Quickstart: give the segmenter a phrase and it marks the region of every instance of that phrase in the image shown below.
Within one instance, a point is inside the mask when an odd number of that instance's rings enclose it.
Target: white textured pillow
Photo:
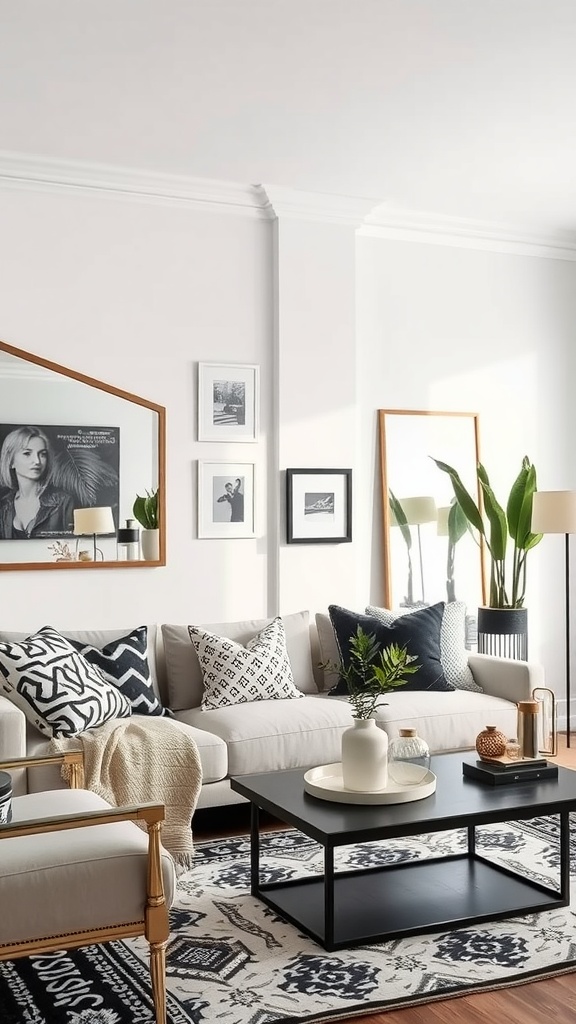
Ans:
[[[45,735],[57,737],[73,736],[85,730],[94,728],[110,719],[131,716],[131,706],[124,694],[106,681],[99,670],[88,662],[56,629],[47,626],[17,643],[0,642],[0,691],[22,710],[28,720]]]
[[[161,628],[165,655],[168,705],[174,711],[201,706],[204,690],[201,667],[194,647],[191,642],[188,625],[163,624]],[[285,631],[287,650],[295,685],[302,692],[316,694],[318,690],[313,674],[309,611],[302,611],[281,616]],[[223,623],[194,623],[194,628],[201,632],[212,633],[245,646],[270,623],[271,618],[255,620],[245,620]]]
[[[276,617],[244,646],[240,644],[194,626],[188,626],[191,641],[197,653],[203,675],[204,691],[201,708],[207,710],[253,701],[303,697],[303,693],[295,686],[286,647],[284,626],[280,617]]]
[[[455,689],[479,692],[483,692],[481,687],[476,683],[468,664],[468,652],[465,646],[466,636],[466,605],[463,601],[445,602],[440,633],[440,662],[446,679]],[[397,618],[419,611],[421,609],[403,609],[397,612],[373,606],[367,606],[364,613],[374,616],[386,626],[391,626]]]

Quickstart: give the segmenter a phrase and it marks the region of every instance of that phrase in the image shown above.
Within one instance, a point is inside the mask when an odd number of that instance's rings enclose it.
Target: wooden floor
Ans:
[[[545,1024],[548,1020],[558,1024],[576,1024],[576,972],[549,979],[488,993],[453,998],[402,1010],[371,1014],[348,1018],[340,1024]],[[199,813],[195,819],[194,836],[198,840],[224,835],[246,833],[248,825],[247,807],[239,806],[227,809],[227,820],[226,832],[221,827],[222,811]],[[563,766],[576,769],[576,736],[571,736],[571,747],[567,749],[565,735],[559,737],[558,757],[551,759]],[[267,825],[270,830],[278,826],[271,818]]]

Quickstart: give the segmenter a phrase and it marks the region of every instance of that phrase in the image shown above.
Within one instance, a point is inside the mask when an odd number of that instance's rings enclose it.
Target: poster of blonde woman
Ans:
[[[73,513],[75,508],[108,505],[117,513],[119,482],[119,427],[70,426],[30,424],[0,424],[0,540],[22,540],[71,536],[73,532]]]

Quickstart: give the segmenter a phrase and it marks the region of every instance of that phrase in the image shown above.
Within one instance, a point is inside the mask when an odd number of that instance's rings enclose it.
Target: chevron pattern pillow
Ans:
[[[92,665],[98,669],[106,681],[115,687],[129,700],[133,714],[152,716],[164,716],[173,717],[172,711],[162,706],[155,693],[151,682],[147,651],[147,626],[141,626],[124,636],[108,643],[101,649],[71,638],[67,638],[74,648]]]
[[[210,710],[245,702],[304,697],[303,693],[295,686],[291,667],[286,648],[285,631],[281,617],[276,617],[248,642],[246,646],[193,626],[188,627],[190,638],[198,656],[203,675],[204,691],[201,706],[201,710]]]
[[[88,729],[93,729],[111,719],[129,717],[131,713],[130,702],[120,691],[108,683],[97,668],[91,664],[54,628],[47,626],[18,643],[0,643],[0,691],[22,710],[28,720],[46,736],[57,737],[73,736]]]

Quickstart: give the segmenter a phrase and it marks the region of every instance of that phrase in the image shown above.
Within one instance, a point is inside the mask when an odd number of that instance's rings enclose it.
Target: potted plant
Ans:
[[[339,672],[346,685],[354,723],[342,736],[342,777],[344,787],[353,791],[372,792],[385,788],[387,780],[387,761],[388,739],[386,732],[378,727],[373,715],[377,707],[384,703],[383,696],[405,684],[408,676],[418,671],[417,657],[408,653],[407,648],[394,643],[383,649],[374,634],[368,634],[359,626],[349,642],[349,663],[339,666]]]
[[[159,492],[157,488],[154,492],[146,491],[144,496],[137,495],[133,507],[133,515],[143,528],[141,532],[141,546],[143,558],[148,561],[157,561],[159,557],[159,505],[158,500]]]
[[[493,492],[485,467],[479,462],[476,471],[483,501],[481,508],[464,486],[458,473],[454,468],[439,460],[433,460],[441,471],[449,474],[456,499],[467,521],[483,540],[490,556],[489,600],[485,615],[480,608],[478,625],[479,639],[481,633],[491,634],[526,635],[527,614],[524,605],[526,585],[526,562],[528,552],[540,542],[542,534],[532,534],[531,527],[533,495],[537,489],[536,471],[528,456],[524,456],[520,471],[513,483],[504,509]],[[528,656],[523,644],[520,649],[520,656]],[[520,613],[515,615],[497,614],[513,611]],[[510,558],[509,540],[512,545]],[[497,628],[499,620],[503,625]]]

